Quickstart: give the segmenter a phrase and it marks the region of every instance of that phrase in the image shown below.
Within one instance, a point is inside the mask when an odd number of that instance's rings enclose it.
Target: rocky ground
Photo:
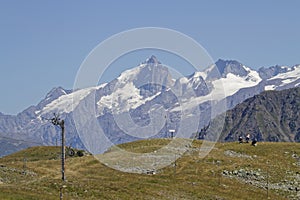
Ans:
[[[300,199],[300,172],[295,172],[287,170],[286,172],[286,179],[276,182],[270,182],[270,176],[268,170],[264,171],[261,169],[240,168],[233,170],[223,170],[222,175],[225,177],[238,179],[238,180],[251,185],[268,190],[273,190],[277,193],[283,194],[287,194],[288,199],[296,200]],[[224,151],[224,155],[231,157],[247,158],[255,160],[256,156],[252,156],[235,152],[230,150]],[[296,162],[292,164],[294,165],[300,166],[300,157],[296,154],[292,154],[292,156]],[[286,154],[290,154],[287,151]]]

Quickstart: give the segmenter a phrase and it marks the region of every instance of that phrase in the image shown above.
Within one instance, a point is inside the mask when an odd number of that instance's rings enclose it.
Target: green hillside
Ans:
[[[279,199],[300,199],[300,143],[260,143],[255,147],[249,144],[227,143],[217,143],[208,156],[203,159],[199,159],[199,148],[203,142],[195,140],[184,154],[176,162],[176,169],[174,164],[159,170],[154,174],[141,174],[127,173],[109,168],[90,155],[86,155],[82,157],[66,157],[66,182],[63,191],[63,199],[195,199],[226,199],[230,200],[237,199]],[[59,199],[59,191],[62,184],[60,168],[60,147],[33,147],[0,159],[0,199]],[[171,141],[166,139],[154,139],[134,142],[120,145],[122,149],[133,152],[151,152],[159,149]],[[119,155],[112,149],[101,156],[115,158]]]

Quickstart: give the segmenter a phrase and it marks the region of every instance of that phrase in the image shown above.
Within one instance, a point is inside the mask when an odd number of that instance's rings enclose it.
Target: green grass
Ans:
[[[64,199],[209,199],[226,199],[230,200],[239,199],[267,199],[267,190],[244,182],[236,178],[222,176],[222,170],[248,169],[253,170],[260,169],[262,175],[266,176],[268,171],[270,184],[293,179],[290,174],[296,174],[300,172],[299,166],[295,164],[297,160],[291,156],[295,154],[300,155],[300,143],[258,143],[257,147],[253,147],[249,144],[227,143],[217,143],[209,155],[203,159],[199,158],[199,149],[202,143],[201,141],[194,141],[188,151],[176,161],[176,169],[171,165],[159,170],[157,174],[153,175],[127,173],[107,167],[92,156],[66,158],[66,173],[67,181],[63,190]],[[60,147],[33,147],[0,159],[0,199],[59,199],[59,191],[62,184],[60,168]],[[120,149],[136,153],[143,153],[157,151],[162,147],[170,143],[169,139],[155,139],[134,142],[120,145]],[[271,189],[268,194],[270,199],[286,199],[292,193]],[[122,162],[122,157],[117,153],[116,148],[113,148],[102,156],[109,157],[116,162]],[[242,157],[231,157],[223,154],[227,149],[243,155],[248,155],[253,159]],[[22,173],[25,169],[27,174]],[[123,160],[128,159],[124,156]]]

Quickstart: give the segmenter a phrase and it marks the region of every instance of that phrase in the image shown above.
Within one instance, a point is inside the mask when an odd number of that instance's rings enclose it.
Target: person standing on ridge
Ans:
[[[250,138],[250,134],[248,133],[246,137],[246,143],[249,143]]]

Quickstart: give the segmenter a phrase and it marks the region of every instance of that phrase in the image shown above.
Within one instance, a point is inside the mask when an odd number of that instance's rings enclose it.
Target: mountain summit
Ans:
[[[146,60],[143,64],[161,64],[161,62],[159,62],[157,58],[153,55],[151,57]]]
[[[213,80],[215,79],[226,78],[228,74],[232,74],[236,76],[242,77],[246,77],[252,70],[237,61],[233,60],[225,60],[219,59],[216,63],[207,70],[207,79]]]
[[[215,64],[219,71],[222,76],[224,77],[229,73],[230,73],[241,76],[246,76],[248,73],[245,66],[237,61],[233,60],[226,61],[224,60],[219,59]]]

